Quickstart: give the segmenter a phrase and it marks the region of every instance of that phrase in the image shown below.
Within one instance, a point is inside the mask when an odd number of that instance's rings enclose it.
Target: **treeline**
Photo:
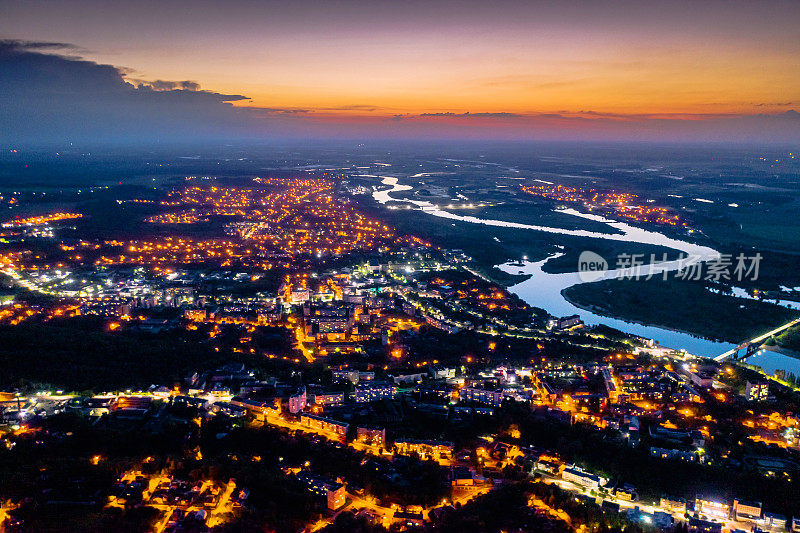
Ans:
[[[15,326],[0,326],[0,391],[40,383],[49,385],[54,388],[72,391],[101,391],[145,387],[154,384],[172,384],[173,380],[181,378],[190,370],[211,368],[229,358],[204,345],[185,342],[179,338],[169,335],[108,334],[103,332],[44,324],[23,324]]]

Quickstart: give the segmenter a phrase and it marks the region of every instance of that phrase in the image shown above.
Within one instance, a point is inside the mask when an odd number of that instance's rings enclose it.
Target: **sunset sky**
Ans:
[[[36,51],[62,54],[116,67],[131,85],[159,80],[196,82],[182,87],[247,98],[232,101],[233,106],[258,108],[268,115],[293,115],[308,123],[366,124],[391,118],[417,122],[458,121],[467,112],[471,123],[489,126],[498,121],[515,130],[525,130],[519,119],[544,120],[555,114],[561,119],[704,121],[781,114],[800,108],[800,2],[676,1],[524,1],[518,2],[386,1],[242,1],[210,2],[116,1],[52,2],[6,0],[0,8],[0,39],[69,44],[73,48]],[[156,89],[173,87],[150,83]]]

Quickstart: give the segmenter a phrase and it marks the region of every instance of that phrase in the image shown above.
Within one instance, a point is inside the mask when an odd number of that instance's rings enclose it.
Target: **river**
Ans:
[[[713,357],[733,348],[733,344],[703,339],[687,333],[605,317],[577,307],[564,298],[562,291],[577,284],[617,278],[630,273],[622,269],[605,270],[594,279],[588,281],[576,272],[554,274],[545,272],[542,268],[545,263],[562,254],[555,254],[540,261],[502,264],[496,266],[507,273],[530,275],[528,279],[507,289],[530,305],[541,308],[556,316],[579,314],[586,325],[605,324],[625,332],[656,340],[662,345],[670,348],[683,349],[692,354],[707,357]],[[680,251],[692,258],[692,262],[709,261],[719,257],[719,252],[711,248],[668,237],[658,232],[647,230],[597,215],[584,213],[571,209],[560,209],[560,213],[604,223],[613,229],[616,233],[602,233],[585,230],[575,230],[480,218],[468,215],[461,215],[446,211],[427,201],[392,198],[391,193],[412,190],[412,186],[399,184],[397,177],[382,177],[382,184],[391,187],[373,192],[373,198],[381,204],[391,201],[406,202],[416,206],[429,215],[456,221],[589,238],[603,239],[661,246]],[[657,275],[677,270],[685,266],[687,262],[675,261],[662,261],[643,266],[639,273],[643,275]]]
[[[790,372],[796,376],[800,376],[800,359],[775,351],[765,349],[761,349],[750,357],[744,360],[748,364],[758,366],[768,375],[773,376],[777,370],[784,370],[788,376]]]

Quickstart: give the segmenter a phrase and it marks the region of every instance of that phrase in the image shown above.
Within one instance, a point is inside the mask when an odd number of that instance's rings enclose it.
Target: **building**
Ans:
[[[95,396],[97,397],[86,398],[81,403],[81,412],[89,416],[96,417],[102,416],[110,413],[110,411],[115,407],[111,404],[115,402],[115,398],[111,397]]]
[[[355,386],[354,393],[354,401],[358,403],[363,403],[377,401],[383,399],[393,399],[397,393],[397,386],[391,383],[385,382],[372,381],[370,382],[360,382]]]
[[[313,403],[324,407],[329,406],[341,405],[344,401],[344,392],[322,392],[324,393],[313,394]]]
[[[359,426],[356,430],[356,437],[358,441],[375,446],[382,447],[385,445],[386,441],[385,428],[373,426]]]
[[[310,291],[307,289],[300,289],[296,290],[292,290],[290,300],[291,304],[300,304],[305,302],[309,300],[310,296]]]
[[[455,378],[456,372],[455,367],[446,367],[435,365],[432,366],[427,370],[433,379],[451,379]]]
[[[431,326],[449,333],[458,333],[461,329],[455,325],[428,315],[425,318],[426,323]]]
[[[552,461],[540,459],[535,463],[534,468],[537,470],[551,474],[558,474],[561,464]]]
[[[393,381],[398,385],[402,384],[415,383],[422,381],[427,375],[427,372],[420,372],[422,373],[400,374],[391,376]]]
[[[761,502],[754,502],[736,499],[734,499],[733,508],[734,517],[738,521],[755,521],[761,519],[762,510],[762,506]]]
[[[608,398],[611,403],[616,403],[618,398],[619,392],[614,378],[612,369],[608,367],[605,367],[601,369]]]
[[[671,449],[656,447],[650,447],[650,456],[665,459],[676,459],[688,462],[695,462],[697,459],[697,454],[693,452],[679,450],[677,449]]]
[[[562,479],[587,488],[597,490],[601,485],[605,485],[607,481],[599,476],[584,471],[576,467],[570,467],[564,469],[562,472]]]
[[[306,387],[303,386],[297,390],[294,394],[289,396],[288,401],[288,409],[291,414],[296,414],[303,410],[306,406],[307,400]]]
[[[300,418],[300,424],[311,429],[333,433],[337,435],[344,441],[346,437],[349,426],[349,424],[331,419],[314,415],[307,413],[301,413]]]
[[[336,510],[344,506],[346,502],[346,493],[345,486],[341,483],[335,482],[323,477],[308,471],[302,471],[297,475],[297,479],[306,485],[310,491],[324,498],[327,504],[328,509],[332,510]]]
[[[626,484],[622,487],[617,487],[614,492],[615,497],[620,500],[629,501],[633,501],[638,498],[635,488],[631,485]]]
[[[702,497],[698,495],[695,500],[695,514],[702,515],[717,519],[727,519],[730,515],[731,510],[729,505],[718,500],[708,499]]]
[[[237,396],[231,399],[230,404],[244,409],[252,414],[267,416],[277,416],[280,412],[279,402],[275,399],[264,400],[245,398]]]
[[[688,524],[689,533],[722,533],[722,523],[702,519],[695,517],[690,517]]]
[[[763,515],[763,519],[759,522],[759,526],[763,529],[766,529],[771,531],[782,532],[786,530],[787,522],[787,518],[783,515],[774,513],[764,512]]]
[[[672,528],[674,521],[673,517],[667,513],[657,511],[651,514],[641,510],[637,507],[631,509],[627,509],[626,514],[628,519],[633,522],[640,522],[656,526],[663,531]]]
[[[601,505],[601,509],[605,515],[605,513],[612,513],[616,515],[621,511],[620,504],[607,499],[603,499]]]
[[[450,401],[453,397],[454,387],[444,382],[438,381],[440,382],[430,382],[419,384],[414,390],[414,395],[424,400],[435,399],[441,401]]]
[[[147,396],[120,396],[111,402],[110,407],[113,412],[119,416],[127,416],[134,417],[143,416],[150,408],[152,404],[152,398]]]
[[[451,486],[475,486],[475,481],[474,472],[471,468],[458,466],[454,466],[451,470]]]
[[[714,376],[710,374],[703,372],[689,372],[688,376],[691,382],[698,387],[706,389],[711,389],[713,385]]]
[[[277,305],[272,308],[261,308],[257,310],[257,320],[258,324],[263,325],[273,323],[281,319],[282,315],[282,311],[281,306]]]
[[[679,514],[684,514],[686,511],[686,501],[682,498],[676,498],[668,496],[662,496],[660,499],[659,506],[663,509],[665,509],[671,512]]]
[[[393,515],[393,518],[400,521],[406,525],[411,526],[415,526],[420,527],[424,525],[423,513],[418,513],[395,511]]]
[[[332,375],[333,381],[338,382],[349,381],[354,384],[359,381],[359,372],[356,370],[342,369],[344,370],[333,370]]]
[[[204,309],[185,309],[183,315],[186,320],[201,322],[207,320],[207,311]]]
[[[651,425],[649,430],[650,436],[655,439],[677,443],[682,443],[687,444],[690,442],[695,448],[702,448],[705,444],[705,439],[703,435],[700,431],[695,429],[691,430],[683,430],[667,427],[660,425]]]
[[[759,382],[751,382],[748,380],[746,384],[744,396],[749,401],[763,401],[767,399],[769,394],[769,387],[767,382],[757,381]]]
[[[547,325],[549,329],[557,329],[562,330],[569,329],[573,327],[578,326],[582,324],[582,322],[579,315],[569,315],[571,316],[559,317],[554,317],[548,320]]]
[[[436,457],[451,457],[454,447],[453,443],[448,441],[425,440],[407,439],[401,439],[394,442],[396,452],[403,455],[409,455],[413,452],[418,454],[421,458]]]
[[[232,418],[243,418],[247,413],[249,411],[240,405],[233,404],[232,402],[222,401],[217,401],[210,405],[209,412],[216,415],[222,414]]]
[[[459,397],[462,402],[473,402],[498,407],[502,404],[504,397],[503,390],[493,390],[471,387],[464,387],[459,392]]]

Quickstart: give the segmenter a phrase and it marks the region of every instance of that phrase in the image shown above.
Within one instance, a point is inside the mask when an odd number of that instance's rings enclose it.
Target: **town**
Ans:
[[[97,343],[73,365],[55,360],[23,363],[40,374],[2,385],[0,459],[16,483],[2,494],[0,522],[7,531],[35,530],[87,508],[112,529],[122,520],[156,531],[205,531],[265,524],[282,531],[361,527],[382,530],[467,530],[479,520],[494,520],[491,527],[545,531],[800,531],[797,485],[800,466],[800,414],[794,376],[767,375],[735,357],[716,362],[602,326],[585,326],[578,315],[557,317],[526,304],[474,264],[462,250],[440,248],[416,236],[398,235],[391,227],[360,212],[334,178],[256,178],[248,184],[189,183],[158,199],[117,200],[118,204],[157,210],[141,218],[153,235],[137,239],[76,236],[79,214],[62,213],[9,221],[1,257],[6,286],[0,294],[0,326],[28,336],[27,346],[47,346],[56,358],[65,344]],[[41,337],[43,331],[58,331],[72,342]],[[38,458],[39,474],[31,475],[31,459]],[[58,449],[70,460],[55,459]]]

